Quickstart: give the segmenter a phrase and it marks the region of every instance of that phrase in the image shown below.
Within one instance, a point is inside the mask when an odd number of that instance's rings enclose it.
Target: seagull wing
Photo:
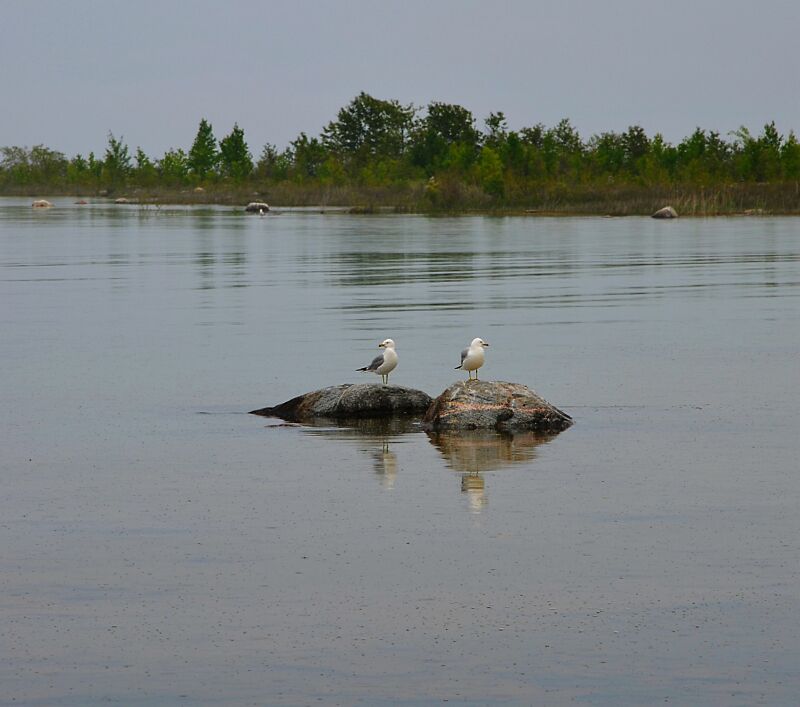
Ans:
[[[469,348],[464,348],[461,353],[461,357],[460,361],[461,361],[460,365],[458,367],[454,367],[457,369],[462,367],[463,363],[469,352]]]
[[[374,358],[372,362],[368,366],[360,370],[373,371],[378,369],[384,362],[384,354],[380,354]]]

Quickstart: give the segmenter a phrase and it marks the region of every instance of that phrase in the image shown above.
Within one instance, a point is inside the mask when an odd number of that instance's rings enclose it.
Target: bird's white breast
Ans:
[[[483,347],[479,346],[471,346],[462,364],[462,368],[469,371],[475,371],[483,365],[485,358]]]
[[[398,356],[394,349],[390,348],[386,348],[383,355],[384,361],[376,370],[377,373],[382,375],[391,372],[397,366],[398,360]]]

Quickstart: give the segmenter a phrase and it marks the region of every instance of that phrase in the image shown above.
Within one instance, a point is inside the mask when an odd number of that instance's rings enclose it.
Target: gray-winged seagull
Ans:
[[[361,371],[373,372],[381,375],[383,384],[388,384],[388,377],[390,372],[394,370],[398,362],[398,357],[395,348],[395,342],[391,339],[386,339],[378,345],[385,350],[373,359],[370,365],[356,370]]]
[[[484,348],[490,345],[480,338],[474,338],[469,347],[461,351],[461,364],[454,369],[458,369],[467,370],[470,379],[472,379],[472,371],[475,371],[475,381],[478,377],[477,370],[484,364],[485,358]]]

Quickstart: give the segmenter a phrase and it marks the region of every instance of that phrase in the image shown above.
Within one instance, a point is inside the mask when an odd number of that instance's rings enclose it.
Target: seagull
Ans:
[[[398,357],[395,348],[395,342],[391,339],[386,339],[378,345],[380,348],[384,348],[384,352],[375,357],[370,365],[356,370],[361,371],[373,372],[381,375],[383,384],[388,384],[388,377],[390,372],[394,370],[398,362]]]
[[[484,348],[490,345],[480,338],[474,338],[469,347],[461,351],[461,364],[454,369],[468,370],[469,379],[472,379],[472,371],[475,371],[475,381],[478,377],[477,370],[484,364],[485,358]]]

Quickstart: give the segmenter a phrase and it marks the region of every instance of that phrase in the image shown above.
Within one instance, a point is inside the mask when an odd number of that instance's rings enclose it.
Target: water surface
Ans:
[[[62,197],[50,211],[34,211],[29,200],[0,199],[0,291],[2,408],[0,599],[2,647],[0,704],[59,705],[404,704],[734,704],[795,705],[799,682],[800,442],[797,435],[800,334],[800,219],[784,218],[690,220],[372,216],[292,210],[262,218],[227,209],[72,204]],[[556,437],[428,436],[412,424],[302,427],[243,414],[325,385],[365,379],[353,370],[368,363],[388,335],[397,341],[400,364],[390,380],[436,394],[459,377],[458,352],[476,335],[492,343],[480,377],[526,383],[574,417],[576,426]]]

